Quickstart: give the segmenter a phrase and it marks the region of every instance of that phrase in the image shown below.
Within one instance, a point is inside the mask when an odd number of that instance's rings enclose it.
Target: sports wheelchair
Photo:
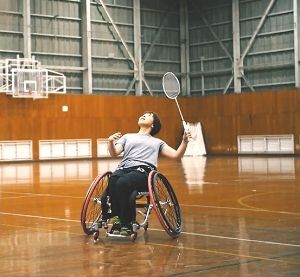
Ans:
[[[142,192],[134,191],[131,196],[132,201],[138,200],[136,203],[136,214],[141,220],[140,222],[136,221],[132,226],[132,232],[129,237],[133,242],[137,237],[137,231],[142,227],[146,233],[148,226],[148,222],[151,211],[154,209],[161,225],[169,236],[176,239],[180,234],[182,229],[182,223],[180,207],[176,196],[169,182],[165,176],[153,169],[149,174],[148,179],[148,191]],[[86,194],[81,211],[81,225],[85,234],[92,235],[95,243],[99,238],[99,231],[102,227],[104,229],[107,237],[124,237],[126,236],[113,233],[113,224],[110,223],[111,219],[103,219],[102,214],[101,202],[106,200],[109,207],[109,197],[106,192],[109,179],[112,173],[109,171],[96,177],[91,184]],[[142,203],[140,199],[145,199]]]

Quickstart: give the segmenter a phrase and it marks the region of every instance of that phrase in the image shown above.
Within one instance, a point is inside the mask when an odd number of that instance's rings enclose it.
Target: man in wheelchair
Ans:
[[[113,158],[123,153],[123,157],[120,163],[109,179],[107,191],[111,205],[111,212],[110,217],[114,215],[113,222],[113,233],[123,235],[130,235],[132,232],[132,225],[135,221],[136,211],[135,202],[131,199],[133,191],[144,192],[148,190],[148,174],[157,167],[158,158],[160,155],[174,159],[179,159],[184,155],[191,134],[188,130],[184,131],[182,141],[177,150],[171,147],[161,139],[154,137],[161,129],[161,122],[159,116],[154,112],[150,111],[143,114],[138,120],[139,131],[136,133],[128,133],[123,135],[119,132],[112,134],[108,139],[108,151]],[[102,221],[108,218],[108,206],[105,201],[102,201]]]

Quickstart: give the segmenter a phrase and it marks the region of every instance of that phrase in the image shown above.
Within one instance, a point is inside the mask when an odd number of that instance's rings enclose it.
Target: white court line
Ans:
[[[257,208],[253,209],[247,208],[226,207],[227,206],[214,206],[200,205],[184,204],[180,204],[180,206],[187,207],[205,208],[221,209],[238,210],[243,211],[260,212],[277,213],[282,214],[286,214],[299,216],[300,214],[300,213],[292,212],[280,211],[276,211],[261,209]]]
[[[245,242],[260,243],[265,244],[276,245],[294,247],[300,247],[300,245],[296,244],[292,244],[277,242],[267,241],[255,240],[239,238],[234,237],[230,237],[214,235],[205,234],[201,233],[185,232],[181,232],[181,234],[189,235],[194,236],[210,237],[212,238],[223,239],[241,241]],[[19,214],[12,213],[0,212],[0,214],[5,215],[17,216],[22,217],[34,218],[50,220],[73,222],[80,223],[80,220],[76,220],[59,218],[47,217],[31,215]],[[162,232],[166,231],[162,229],[148,228],[150,230]]]
[[[32,215],[20,214],[10,213],[4,212],[0,212],[0,216],[2,213],[2,215],[17,216],[22,217],[33,218],[49,220],[63,221],[70,222],[74,222],[78,223],[80,222],[79,220],[75,220],[62,218],[58,218],[48,217]]]
[[[278,214],[284,214],[300,216],[300,213],[293,212],[279,211],[275,211],[262,209],[238,208],[234,207],[218,206],[201,205],[185,204],[180,204],[180,206],[185,207],[207,208],[220,209],[236,210],[241,211],[261,212],[273,213]],[[18,192],[10,192],[6,191],[1,193],[6,194],[4,193],[13,194],[21,194],[31,196],[42,196],[63,198],[78,199],[83,199],[86,197],[84,196],[80,197],[80,196],[59,195],[49,194],[42,194]],[[2,199],[6,199],[4,198],[6,197],[2,198]],[[1,199],[1,195],[0,198]]]
[[[4,191],[6,192],[1,192],[0,195],[3,194],[7,193],[8,194],[18,194],[25,195],[22,197],[30,196],[34,197],[37,196],[52,197],[65,198],[82,199],[85,197],[83,196],[84,197],[80,196],[81,197],[77,196],[63,195],[48,194],[36,193],[14,192],[10,192]]]
[[[1,200],[14,199],[27,198],[32,196],[15,196],[1,197],[0,195],[0,198]]]
[[[291,244],[278,242],[266,241],[257,240],[247,239],[232,237],[220,236],[216,235],[212,235],[200,233],[185,232],[181,232],[181,234],[189,235],[194,236],[199,236],[215,238],[222,239],[234,240],[248,242],[260,243],[267,244],[284,246],[299,247],[300,247],[300,245],[296,244]],[[151,230],[159,231],[163,231],[165,230],[159,229],[148,228]]]

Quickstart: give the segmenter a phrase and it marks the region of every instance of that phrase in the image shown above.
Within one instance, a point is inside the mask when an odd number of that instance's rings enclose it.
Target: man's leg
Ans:
[[[114,216],[119,216],[120,210],[119,202],[118,199],[118,195],[117,190],[118,190],[117,186],[117,182],[120,177],[121,176],[116,176],[112,175],[110,178],[107,190],[107,194],[108,194],[110,198],[109,201],[111,205],[111,217]],[[108,207],[107,208],[108,210]]]
[[[136,207],[135,205],[135,201],[130,201],[130,197],[133,191],[137,190],[138,191],[145,191],[147,188],[147,176],[143,173],[134,170],[119,178],[116,184],[120,211],[119,216],[120,214],[121,225],[128,226],[131,222],[135,220],[135,211]]]

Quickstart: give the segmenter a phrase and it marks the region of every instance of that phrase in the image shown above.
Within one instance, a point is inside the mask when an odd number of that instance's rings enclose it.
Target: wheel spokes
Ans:
[[[172,197],[174,197],[173,192],[169,191],[163,180],[160,176],[157,176],[156,180],[155,191],[156,196],[157,196],[159,208],[161,211],[170,228],[174,230],[175,232],[181,226],[181,222],[177,220],[180,219],[180,216],[177,209],[176,210],[176,205],[173,200]]]

